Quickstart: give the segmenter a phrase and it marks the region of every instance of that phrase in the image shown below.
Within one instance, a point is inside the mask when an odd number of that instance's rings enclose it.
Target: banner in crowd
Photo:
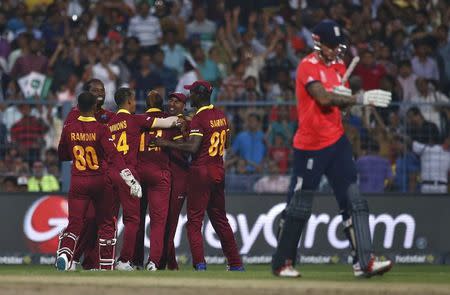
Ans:
[[[373,237],[375,253],[383,258],[391,258],[396,263],[450,264],[450,238],[445,227],[450,221],[448,210],[450,203],[450,196],[423,196],[373,195],[368,198],[371,211],[370,224]],[[67,224],[68,209],[66,195],[16,194],[0,194],[0,221],[2,225],[0,229],[0,264],[49,264],[54,263],[59,234]],[[232,195],[227,197],[228,218],[237,240],[241,255],[246,263],[267,263],[271,261],[271,257],[277,244],[276,236],[280,214],[285,207],[284,196],[252,195]],[[316,196],[313,213],[299,244],[302,263],[347,263],[349,259],[349,244],[343,233],[342,220],[333,196]],[[203,231],[207,259],[208,263],[225,263],[219,240],[209,221],[205,220]],[[180,216],[175,242],[179,263],[190,263],[190,253],[185,230],[187,218],[184,212]],[[150,246],[149,237],[149,220],[147,216],[145,246],[147,251]],[[120,242],[123,229],[123,221],[119,218],[118,231]]]

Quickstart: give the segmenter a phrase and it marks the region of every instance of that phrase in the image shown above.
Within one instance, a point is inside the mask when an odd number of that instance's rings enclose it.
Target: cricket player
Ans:
[[[142,193],[140,184],[126,166],[122,156],[117,152],[112,140],[111,134],[106,126],[98,122],[94,116],[96,111],[97,97],[89,92],[82,92],[78,97],[78,108],[80,115],[77,120],[64,126],[58,148],[59,157],[61,161],[72,161],[71,183],[68,195],[69,211],[69,224],[59,238],[56,263],[56,268],[62,271],[69,270],[73,260],[73,255],[83,224],[86,212],[90,202],[93,202],[98,229],[99,268],[103,270],[112,270],[114,265],[115,246],[116,242],[115,235],[115,224],[113,210],[113,197],[107,189],[108,179],[104,166],[105,161],[109,162],[108,168],[117,168],[121,179],[128,185],[132,196],[141,197]]]
[[[138,157],[138,150],[140,145],[141,133],[147,131],[153,128],[163,129],[175,127],[179,118],[176,116],[155,119],[155,116],[141,115],[134,115],[136,108],[136,100],[134,91],[126,87],[121,87],[116,92],[114,97],[119,111],[109,120],[108,127],[112,135],[117,151],[123,155],[126,164],[135,176],[137,175]],[[116,178],[117,173],[114,173],[113,181],[114,187],[114,191],[118,193],[118,199],[123,210],[123,217],[124,227],[123,242],[121,252],[115,267],[116,270],[131,271],[135,270],[131,265],[134,255],[140,221],[140,200],[131,196],[128,188]],[[116,211],[118,214],[118,202]]]
[[[172,178],[171,185],[171,190],[169,208],[164,242],[165,240],[163,259],[160,264],[161,269],[167,266],[168,270],[178,270],[178,265],[176,258],[174,239],[180,214],[186,197],[187,181],[189,165],[189,154],[186,153],[179,150],[174,149],[170,151],[170,169]],[[183,117],[184,111],[186,106],[187,98],[184,94],[175,92],[169,95],[168,104],[168,114]],[[186,130],[180,130],[173,138],[174,141],[186,141],[189,137],[188,129],[190,121],[186,121],[187,125]]]
[[[147,207],[150,217],[150,250],[145,269],[149,271],[157,271],[160,267],[160,263],[163,257],[164,237],[169,207],[171,184],[171,177],[169,151],[156,146],[150,147],[147,143],[157,137],[172,139],[176,130],[169,130],[155,129],[148,132],[141,133],[138,158],[138,172],[145,187],[147,200],[147,204],[141,203],[143,207],[141,218],[142,218],[141,229],[139,237],[140,244],[137,257],[143,255],[143,242],[145,226],[145,214]],[[146,98],[147,110],[144,116],[159,118],[156,120],[168,120],[166,118],[174,118],[180,120],[180,126],[183,119],[176,116],[171,117],[166,113],[162,111],[163,105],[163,99],[157,91],[150,91]]]
[[[226,217],[224,188],[225,184],[225,175],[223,157],[225,150],[229,145],[229,128],[225,114],[210,104],[212,88],[208,81],[197,81],[190,85],[185,85],[185,89],[190,90],[190,97],[192,105],[197,108],[197,112],[192,119],[188,141],[172,141],[156,138],[154,142],[156,146],[182,150],[192,154],[192,160],[187,179],[187,213],[188,217],[187,228],[188,238],[192,254],[193,264],[196,271],[206,271],[206,262],[204,256],[203,240],[201,230],[204,217],[206,211],[213,226],[221,242],[223,251],[228,261],[228,271],[244,271],[232,230]]]
[[[75,251],[71,270],[76,270],[82,255],[84,254],[84,257],[82,265],[84,269],[94,269],[98,268],[97,226],[95,216],[95,211],[92,203],[90,203],[86,214],[85,219]],[[90,79],[83,86],[83,91],[87,91],[93,94],[97,99],[96,110],[94,115],[97,121],[103,124],[107,124],[110,119],[114,114],[114,113],[103,108],[105,97],[105,88],[103,82],[98,79]],[[65,124],[76,121],[80,114],[80,112],[77,107],[73,107],[66,118]]]
[[[345,47],[343,34],[338,24],[331,20],[324,20],[313,29],[313,37],[315,44],[315,51],[303,59],[297,68],[296,83],[296,91],[299,126],[293,140],[294,154],[293,177],[297,182],[287,206],[284,223],[280,231],[277,248],[272,261],[272,270],[275,275],[285,277],[299,277],[299,273],[294,267],[297,257],[297,248],[301,234],[311,214],[314,194],[324,173],[333,188],[343,220],[344,230],[352,248],[352,253],[355,257],[353,266],[354,275],[358,277],[369,277],[386,272],[393,266],[391,261],[377,261],[373,255],[372,241],[369,226],[369,210],[367,200],[359,193],[355,164],[352,158],[352,148],[344,133],[341,117],[341,109],[357,104],[372,105],[379,107],[387,107],[391,100],[391,93],[381,90],[371,90],[358,97],[354,96],[342,81],[346,68],[340,57]]]

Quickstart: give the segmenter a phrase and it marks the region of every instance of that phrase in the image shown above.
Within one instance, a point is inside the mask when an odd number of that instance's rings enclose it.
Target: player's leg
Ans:
[[[59,242],[57,251],[56,268],[63,271],[68,270],[71,266],[73,259],[74,252],[80,233],[82,229],[86,211],[90,201],[89,195],[87,194],[85,189],[79,186],[85,182],[84,177],[77,177],[72,176],[70,189],[68,195],[68,212],[69,210],[68,218],[69,222],[66,228],[59,237]]]
[[[121,206],[122,206],[123,221],[124,225],[123,238],[122,246],[120,255],[117,261],[116,269],[121,270],[126,270],[130,271],[134,270],[131,265],[131,263],[134,257],[134,252],[136,248],[137,236],[139,230],[140,222],[140,200],[137,198],[130,195],[130,190],[128,186],[124,183],[120,183],[118,186],[118,192]],[[135,173],[132,174],[136,175]]]
[[[285,219],[283,226],[280,231],[277,248],[272,260],[272,269],[275,275],[286,276],[298,276],[299,274],[292,267],[296,264],[298,243],[304,227],[308,221],[311,214],[314,193],[319,185],[321,177],[329,160],[330,152],[328,148],[320,151],[308,151],[294,150],[294,176],[298,178],[296,186],[294,189],[294,194],[286,208]]]
[[[227,258],[228,264],[228,270],[233,271],[242,271],[244,270],[242,262],[233,232],[226,216],[224,186],[224,178],[220,182],[215,184],[209,200],[207,211],[210,221],[220,240],[223,252]]]
[[[169,210],[166,228],[165,246],[164,265],[167,265],[167,268],[171,270],[178,270],[178,264],[176,260],[176,254],[175,250],[174,239],[178,223],[179,218],[184,202],[186,195],[186,185],[187,173],[183,172],[184,173],[178,173],[172,174],[172,183]]]
[[[209,203],[211,185],[209,181],[208,172],[205,167],[191,167],[189,173],[187,187],[187,215],[188,219],[186,229],[187,227],[187,234],[192,256],[192,260],[194,268],[199,271],[206,270],[206,262],[204,256],[204,250],[202,232],[201,233],[205,212]]]
[[[96,184],[92,191],[93,199],[98,229],[98,242],[99,264],[99,270],[114,270],[115,254],[115,248],[117,240],[116,237],[116,230],[115,205],[116,199],[112,197],[109,179],[106,177],[96,177]]]
[[[326,172],[329,181],[334,191],[343,218],[344,230],[351,247],[354,258],[355,275],[360,276],[371,273],[375,270],[377,272],[384,272],[389,270],[392,265],[390,261],[383,263],[374,262],[372,241],[369,224],[369,209],[367,200],[361,195],[357,183],[357,176],[356,167],[352,157],[352,150],[351,145],[347,138],[344,136],[337,142],[334,156]]]
[[[143,269],[144,265],[144,249],[145,229],[147,213],[148,204],[147,193],[147,188],[144,182],[143,187],[143,195],[140,201],[140,221],[138,231],[136,235],[135,251],[134,252],[133,265],[139,269]]]
[[[147,270],[155,270],[159,268],[159,264],[163,255],[164,239],[166,225],[169,205],[171,182],[171,175],[169,171],[165,170],[154,171],[155,176],[151,187],[149,187],[147,194],[150,219],[150,251],[148,261],[146,266]]]
[[[85,217],[83,225],[77,244],[74,254],[72,269],[75,270],[74,266],[79,264],[82,254],[83,256],[83,260],[82,265],[84,269],[94,269],[98,268],[98,258],[97,235],[97,226],[95,216],[95,211],[91,201],[89,204]]]

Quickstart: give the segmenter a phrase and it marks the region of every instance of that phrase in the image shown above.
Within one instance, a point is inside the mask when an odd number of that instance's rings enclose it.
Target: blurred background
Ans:
[[[358,54],[362,59],[349,80],[353,93],[379,88],[393,92],[393,104],[387,109],[354,107],[345,112],[344,126],[353,146],[361,190],[365,193],[399,192],[406,193],[447,193],[450,162],[449,137],[450,48],[448,27],[450,16],[450,1],[438,0],[290,0],[239,1],[233,0],[163,0],[133,1],[33,0],[25,1],[1,0],[0,10],[0,192],[41,192],[64,191],[69,181],[67,166],[59,164],[56,150],[65,116],[76,103],[76,96],[87,79],[98,78],[104,82],[106,90],[106,108],[114,111],[113,93],[118,87],[126,85],[135,88],[141,112],[145,110],[143,100],[148,90],[157,89],[165,96],[174,91],[184,92],[183,86],[199,79],[209,80],[214,86],[214,103],[225,110],[232,124],[233,146],[226,154],[227,192],[284,193],[289,188],[291,165],[291,141],[296,129],[295,75],[298,62],[313,50],[312,27],[324,18],[333,18],[343,27],[348,40],[347,63]],[[325,176],[319,188],[323,192],[331,192]]]

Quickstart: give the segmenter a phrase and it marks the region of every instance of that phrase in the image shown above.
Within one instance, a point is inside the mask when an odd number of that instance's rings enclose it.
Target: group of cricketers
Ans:
[[[87,82],[83,91],[78,97],[78,105],[69,113],[64,126],[58,151],[61,160],[72,161],[72,177],[68,196],[69,208],[69,224],[61,235],[57,254],[56,267],[60,270],[76,269],[82,256],[84,269],[119,270],[130,271],[141,268],[151,271],[166,269],[177,270],[178,266],[175,255],[174,238],[179,215],[185,199],[187,204],[187,234],[192,255],[192,263],[195,271],[205,271],[207,267],[204,256],[202,224],[206,212],[221,242],[229,271],[244,271],[233,233],[226,217],[224,189],[225,172],[223,162],[224,153],[230,143],[229,126],[225,114],[210,103],[212,88],[207,81],[198,81],[184,87],[189,90],[189,98],[181,93],[169,94],[168,112],[163,112],[163,98],[155,91],[150,91],[146,98],[147,111],[143,114],[136,114],[136,101],[134,91],[128,88],[118,88],[114,97],[118,110],[116,114],[102,109],[105,96],[103,82],[94,79]],[[341,59],[345,49],[344,35],[337,23],[331,20],[324,20],[313,29],[314,51],[298,64],[296,79],[296,91],[299,126],[293,140],[293,171],[287,206],[281,217],[277,248],[272,260],[272,273],[281,277],[299,277],[300,273],[294,268],[297,261],[298,247],[301,234],[311,214],[313,199],[321,178],[324,173],[333,188],[343,220],[344,232],[350,243],[354,276],[369,277],[390,271],[392,264],[391,260],[379,261],[374,255],[369,225],[369,210],[367,201],[359,192],[355,165],[350,144],[344,133],[341,112],[356,104],[387,107],[391,100],[391,93],[377,89],[353,96],[346,80],[350,73]],[[124,229],[122,247],[119,255],[115,254],[117,216],[122,206]],[[145,217],[148,211],[150,218],[150,251],[144,264]],[[191,120],[183,116],[187,98],[196,111]]]

